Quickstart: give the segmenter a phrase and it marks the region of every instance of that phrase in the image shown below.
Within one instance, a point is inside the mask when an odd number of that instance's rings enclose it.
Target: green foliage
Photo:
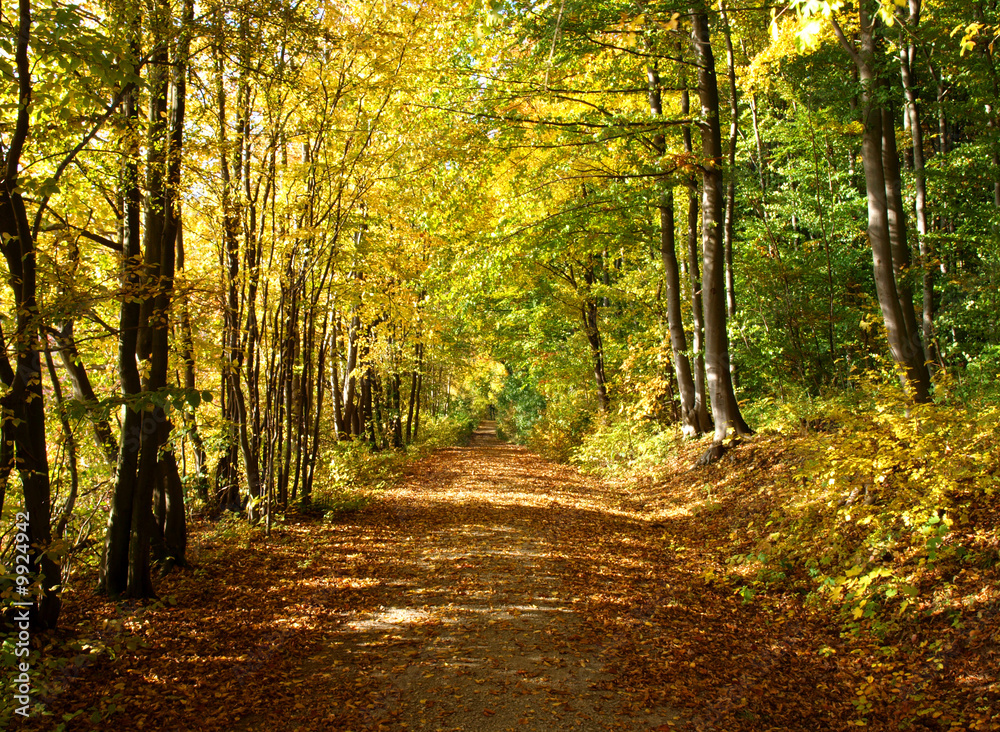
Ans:
[[[542,417],[546,404],[545,399],[538,390],[537,382],[527,367],[521,366],[508,373],[496,398],[498,434],[502,438],[524,443],[535,424]]]
[[[754,551],[732,557],[732,563],[756,566],[758,582],[780,581],[794,568],[805,573],[814,601],[834,603],[852,628],[867,621],[877,632],[887,632],[896,619],[918,604],[933,604],[933,598],[924,594],[920,581],[946,567],[958,567],[981,559],[970,542],[970,516],[978,505],[991,501],[1000,486],[1000,452],[994,438],[1000,428],[1000,409],[993,400],[960,401],[947,381],[938,384],[935,404],[913,405],[897,389],[868,382],[846,398],[809,399],[776,405],[772,424],[804,435],[797,444],[802,463],[782,493],[792,498],[774,510]]]
[[[327,468],[322,485],[312,499],[313,503],[341,506],[346,510],[355,510],[365,505],[373,491],[384,489],[401,470],[406,461],[406,453],[392,450],[374,450],[368,442],[361,440],[335,442],[326,455]]]
[[[641,421],[617,419],[601,425],[584,437],[580,445],[573,452],[571,461],[586,471],[612,477],[618,477],[655,472],[675,453],[682,436],[678,429],[663,426],[651,421]]]
[[[474,430],[478,425],[479,420],[469,413],[462,411],[449,416],[431,417],[421,428],[423,433],[419,442],[414,448],[420,456],[438,448],[468,444]]]
[[[533,425],[525,443],[532,449],[554,460],[568,461],[594,419],[591,395],[582,390],[562,395],[566,398],[549,400],[543,413]]]

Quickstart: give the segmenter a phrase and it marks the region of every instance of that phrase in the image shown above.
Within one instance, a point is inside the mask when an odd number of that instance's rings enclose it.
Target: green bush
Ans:
[[[655,471],[675,452],[682,435],[675,427],[664,427],[652,421],[637,421],[620,419],[601,426],[584,436],[579,446],[572,451],[571,461],[585,471],[611,477],[618,477]]]
[[[801,406],[787,405],[774,409],[775,425],[793,427],[800,437],[795,447],[800,463],[787,485],[778,486],[782,499],[769,518],[755,551],[732,558],[735,564],[756,564],[764,574],[800,568],[799,579],[808,577],[813,600],[837,604],[851,624],[870,618],[883,626],[915,605],[922,577],[948,564],[954,568],[983,559],[976,554],[992,540],[971,533],[970,516],[1000,488],[1000,453],[994,436],[1000,431],[1000,407],[993,401],[958,399],[946,379],[937,383],[935,403],[916,405],[907,401],[898,386],[868,382],[851,393]],[[821,415],[820,422],[803,431],[801,419]]]
[[[423,454],[442,447],[457,445],[467,445],[479,421],[469,413],[464,411],[450,416],[441,416],[429,419],[422,429],[422,434],[419,442],[412,447]]]

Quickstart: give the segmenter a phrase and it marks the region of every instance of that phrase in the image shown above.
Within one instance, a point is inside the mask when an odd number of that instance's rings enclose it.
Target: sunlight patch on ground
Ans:
[[[356,632],[365,632],[389,630],[399,626],[408,625],[424,624],[428,622],[445,622],[452,623],[458,621],[452,620],[443,620],[438,614],[420,608],[402,607],[388,607],[366,618],[348,621],[345,626]]]

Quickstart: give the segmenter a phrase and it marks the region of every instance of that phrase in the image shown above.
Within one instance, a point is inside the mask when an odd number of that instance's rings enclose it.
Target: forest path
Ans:
[[[587,730],[684,730],[712,732],[849,729],[869,667],[844,651],[836,623],[804,609],[794,596],[744,603],[745,579],[726,574],[731,545],[719,540],[745,528],[750,504],[766,499],[767,475],[779,467],[772,452],[745,449],[738,463],[689,470],[702,446],[688,444],[657,481],[611,485],[497,440],[491,425],[482,425],[468,447],[444,448],[409,466],[401,481],[366,509],[331,521],[300,518],[276,523],[269,539],[239,520],[197,524],[192,534],[189,570],[170,574],[158,587],[164,604],[131,609],[81,589],[67,592],[66,634],[119,644],[117,660],[80,653],[52,677],[41,700],[69,732],[99,729],[241,732],[264,730],[460,730],[473,732]],[[23,728],[50,731],[53,717],[35,717]],[[736,491],[727,472],[739,472],[746,485]],[[119,639],[122,631],[132,636],[126,649]]]
[[[600,511],[600,487],[568,468],[541,459],[522,448],[498,442],[494,423],[485,423],[476,430],[469,447],[441,450],[413,467],[407,480],[343,537],[342,550],[350,553],[356,545],[354,531],[371,531],[365,542],[368,550],[356,556],[355,576],[361,581],[375,581],[371,609],[348,612],[327,645],[289,676],[301,698],[323,698],[325,688],[350,685],[358,689],[353,709],[328,710],[326,718],[336,729],[493,730],[643,730],[665,728],[674,715],[661,705],[638,709],[616,691],[603,654],[615,639],[595,636],[583,621],[584,603],[576,576],[579,558],[594,555],[585,537],[638,531],[630,520]],[[589,589],[599,592],[599,577]]]

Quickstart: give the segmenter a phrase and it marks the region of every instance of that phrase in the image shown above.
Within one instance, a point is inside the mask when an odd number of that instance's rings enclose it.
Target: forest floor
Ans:
[[[839,730],[866,724],[868,729],[948,729],[947,718],[915,712],[934,695],[886,694],[874,677],[892,673],[873,650],[846,646],[836,621],[803,605],[794,593],[749,604],[720,579],[720,540],[745,523],[754,499],[738,494],[705,507],[703,487],[722,476],[725,466],[677,471],[674,484],[610,485],[497,440],[487,423],[466,447],[443,449],[410,466],[401,482],[364,510],[331,521],[293,520],[276,525],[271,538],[234,526],[231,536],[203,527],[194,532],[191,567],[160,582],[162,604],[132,612],[81,591],[67,594],[64,636],[129,637],[115,662],[83,651],[49,681],[46,702],[55,717],[37,718],[21,728],[83,730],[474,730]],[[780,451],[746,452],[744,469],[761,477],[782,469]]]

